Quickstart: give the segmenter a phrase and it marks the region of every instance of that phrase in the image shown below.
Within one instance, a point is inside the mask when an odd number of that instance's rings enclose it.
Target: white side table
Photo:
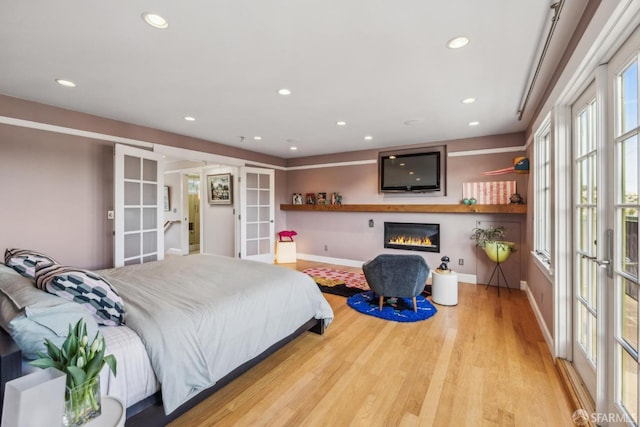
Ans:
[[[88,427],[124,427],[126,418],[126,409],[123,403],[117,398],[110,396],[101,396],[101,415],[91,420],[84,425]]]
[[[432,301],[437,304],[450,306],[457,305],[458,301],[458,276],[456,272],[444,273],[440,273],[435,270],[432,273]]]
[[[295,263],[297,260],[296,246],[296,242],[292,241],[276,241],[276,259],[277,263]]]

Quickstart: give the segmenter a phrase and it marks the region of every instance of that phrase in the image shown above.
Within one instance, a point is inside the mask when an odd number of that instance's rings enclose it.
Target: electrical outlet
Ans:
[[[463,266],[464,264],[464,259],[460,258],[458,261],[458,265]]]
[[[372,228],[374,227],[374,221],[373,219],[369,219],[368,224],[369,222],[369,227]]]
[[[108,211],[107,214],[107,219],[109,220],[113,220],[114,218],[114,211]]]

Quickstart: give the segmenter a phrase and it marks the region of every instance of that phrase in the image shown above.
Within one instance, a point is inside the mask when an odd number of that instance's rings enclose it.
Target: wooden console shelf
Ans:
[[[279,209],[289,211],[335,212],[395,212],[418,213],[473,213],[508,214],[527,214],[527,205],[519,204],[497,205],[475,205],[453,204],[364,204],[322,205],[304,205],[281,204]]]

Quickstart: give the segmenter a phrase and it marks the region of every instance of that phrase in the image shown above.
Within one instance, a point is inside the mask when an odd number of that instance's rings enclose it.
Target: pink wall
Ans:
[[[455,262],[454,269],[460,273],[477,274],[480,282],[488,279],[483,255],[479,257],[469,236],[479,221],[495,221],[507,224],[515,224],[516,235],[507,237],[522,246],[526,232],[526,215],[448,214],[321,212],[288,211],[286,217],[286,227],[297,231],[297,249],[299,253],[323,257],[365,261],[380,253],[400,253],[402,251],[383,249],[383,223],[387,221],[441,223],[441,253],[421,253],[432,267],[438,267],[442,255],[447,255]],[[462,151],[525,146],[524,133],[511,134],[436,143],[424,145],[447,145],[449,154],[447,161],[447,196],[431,196],[427,194],[378,194],[377,164],[371,164],[319,167],[287,171],[287,203],[291,203],[291,194],[296,193],[338,192],[343,194],[343,204],[457,204],[462,200],[462,182],[474,181],[515,180],[520,193],[527,199],[528,175],[512,174],[491,177],[482,175],[483,172],[512,166],[514,157],[525,154],[523,152],[481,153],[456,157],[451,155]],[[377,159],[377,151],[365,151],[290,160],[288,166],[302,167],[306,164],[321,165]],[[515,255],[516,262],[511,276],[515,282],[526,279],[527,267],[523,260],[524,250]],[[376,226],[369,228],[369,219],[373,219]],[[464,260],[464,266],[459,266],[457,262],[460,258]]]
[[[112,221],[107,220],[106,212],[113,208],[113,150],[111,144],[88,143],[87,139],[5,125],[0,125],[0,185],[0,251],[12,247],[31,249],[46,253],[61,263],[91,268],[111,266],[113,257]]]
[[[372,150],[288,160],[276,159],[256,153],[249,152],[146,128],[51,107],[0,95],[0,115],[8,116],[153,142],[168,142],[172,145],[243,158],[249,162],[262,162],[276,165],[276,230],[295,229],[299,232],[298,251],[312,255],[363,261],[382,251],[382,225],[385,220],[393,221],[440,222],[444,239],[441,254],[424,255],[431,266],[437,265],[441,256],[446,253],[453,259],[464,258],[465,266],[455,268],[462,273],[476,274],[475,249],[467,238],[477,221],[494,220],[496,216],[459,214],[420,214],[310,213],[281,211],[278,205],[291,202],[292,192],[341,192],[346,203],[459,203],[462,182],[469,180],[490,180],[479,175],[483,171],[507,167],[518,153],[487,154],[448,158],[447,196],[381,194],[377,193],[377,169],[374,163],[369,164],[283,171],[284,167],[377,159],[377,150]],[[106,219],[106,211],[113,209],[113,169],[112,144],[85,138],[0,124],[0,176],[5,184],[0,193],[0,249],[17,246],[42,251],[65,263],[88,268],[110,267],[113,259],[112,222]],[[524,143],[524,134],[509,134],[447,142],[449,152],[505,147],[521,147]],[[519,190],[526,194],[527,175],[507,175],[498,179],[517,179]],[[496,219],[518,223],[524,221],[521,215],[508,215]],[[526,266],[517,273],[521,277],[526,277]],[[368,219],[373,219],[376,227],[368,228]]]

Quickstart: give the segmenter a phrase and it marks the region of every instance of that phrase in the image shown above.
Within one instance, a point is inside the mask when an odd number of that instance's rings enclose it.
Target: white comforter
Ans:
[[[100,271],[117,289],[125,302],[125,323],[139,334],[146,348],[157,377],[161,384],[165,413],[169,413],[198,393],[214,384],[225,375],[245,362],[257,356],[273,344],[294,332],[298,327],[311,318],[325,319],[325,326],[334,318],[332,310],[313,280],[304,274],[285,268],[261,263],[211,255],[192,255],[184,257],[172,256],[163,261]]]

